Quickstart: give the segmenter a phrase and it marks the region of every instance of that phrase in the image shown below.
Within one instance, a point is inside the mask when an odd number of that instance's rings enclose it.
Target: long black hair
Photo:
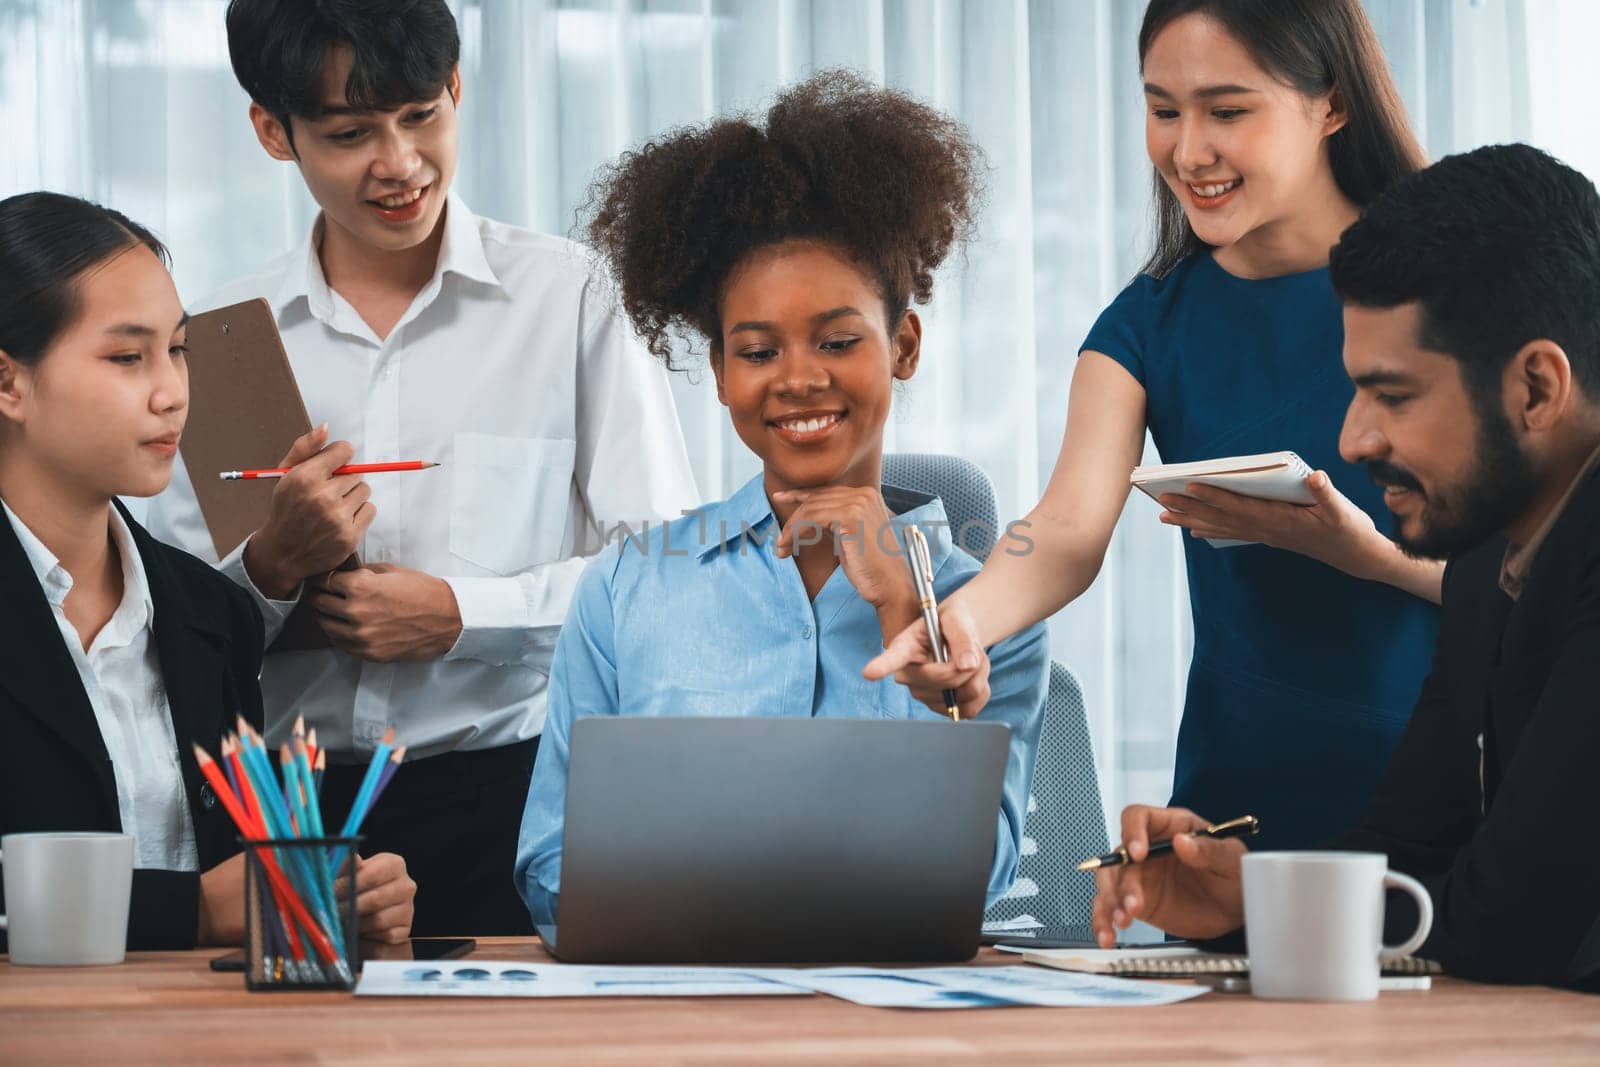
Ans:
[[[1348,122],[1328,139],[1330,164],[1337,187],[1357,206],[1364,207],[1400,178],[1426,166],[1425,154],[1411,129],[1377,37],[1358,0],[1151,0],[1143,19],[1138,44],[1141,66],[1155,37],[1172,22],[1188,14],[1200,14],[1214,20],[1239,41],[1265,71],[1310,98],[1337,91],[1343,102]],[[1154,174],[1155,246],[1142,272],[1161,277],[1192,253],[1209,247],[1195,233],[1176,197],[1157,170]]]
[[[164,264],[170,262],[165,248],[153,234],[117,211],[75,197],[49,192],[32,192],[0,200],[0,350],[21,364],[37,364],[63,330],[73,323],[81,307],[75,279],[87,269],[127,249],[142,245],[156,254]]]

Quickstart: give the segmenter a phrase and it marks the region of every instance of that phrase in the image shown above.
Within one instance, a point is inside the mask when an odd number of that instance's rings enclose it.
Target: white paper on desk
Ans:
[[[1024,966],[992,966],[988,967],[939,967],[898,969],[838,968],[788,971],[783,979],[828,995],[867,1006],[918,1008],[964,1008],[1023,1006],[1082,1007],[1128,1007],[1172,1004],[1206,994],[1206,988],[1059,972]]]
[[[670,997],[811,995],[811,990],[761,974],[723,968],[655,967],[621,967],[464,960],[428,963],[412,961],[373,961],[365,964],[355,994],[371,996],[556,997]]]

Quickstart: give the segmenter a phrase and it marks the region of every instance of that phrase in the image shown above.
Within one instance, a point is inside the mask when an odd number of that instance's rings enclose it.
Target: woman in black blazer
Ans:
[[[127,830],[137,841],[127,946],[144,949],[239,943],[243,932],[243,862],[233,825],[194,762],[194,742],[215,753],[237,714],[262,727],[258,680],[263,650],[262,617],[248,594],[201,561],[151,538],[115,497],[153,495],[166,486],[188,407],[184,315],[156,238],[116,212],[74,198],[39,192],[0,200],[0,750],[0,832]],[[414,887],[398,855],[364,859],[356,877],[362,935],[396,941],[408,936]]]

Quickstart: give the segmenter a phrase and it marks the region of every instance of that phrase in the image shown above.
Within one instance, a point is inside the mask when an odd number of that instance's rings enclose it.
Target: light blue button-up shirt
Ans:
[[[515,882],[536,924],[556,921],[571,729],[575,718],[589,715],[939,718],[892,679],[864,680],[861,669],[884,647],[877,615],[838,567],[812,601],[793,559],[778,559],[773,550],[779,529],[759,475],[728,499],[609,547],[591,563],[581,578],[555,651],[549,685],[549,712],[524,812],[515,869]],[[1009,725],[1011,736],[989,891],[991,902],[1008,890],[1015,876],[1048,676],[1046,629],[1040,623],[991,648],[991,697],[980,718]],[[923,528],[931,545],[937,595],[947,597],[979,571],[978,561],[952,545],[943,505],[937,498],[884,487],[896,532],[908,522]]]

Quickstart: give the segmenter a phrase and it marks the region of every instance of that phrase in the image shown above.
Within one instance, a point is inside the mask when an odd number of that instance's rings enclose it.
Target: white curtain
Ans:
[[[995,481],[1003,517],[1019,516],[1035,501],[1058,451],[1076,348],[1101,307],[1130,279],[1145,255],[1149,180],[1135,42],[1144,0],[452,0],[464,43],[460,190],[477,212],[551,232],[568,233],[595,167],[655,133],[732,109],[759,109],[777,88],[823,66],[847,65],[945,108],[969,124],[993,165],[980,240],[941,279],[927,317],[927,354],[890,427],[890,450],[958,452],[980,463]],[[309,226],[315,208],[291,167],[269,160],[256,144],[227,61],[221,0],[0,0],[0,195],[44,187],[100,199],[152,227],[171,244],[180,292],[190,300],[291,246]],[[1491,141],[1543,137],[1559,150],[1593,152],[1579,130],[1589,119],[1581,67],[1597,28],[1589,0],[1367,0],[1411,113],[1433,156]],[[1135,493],[1098,582],[1053,622],[1053,654],[1076,672],[1085,689],[1108,813],[1127,802],[1166,799],[1191,637],[1180,542]],[[755,472],[701,374],[679,375],[675,391],[702,492],[717,497]]]

